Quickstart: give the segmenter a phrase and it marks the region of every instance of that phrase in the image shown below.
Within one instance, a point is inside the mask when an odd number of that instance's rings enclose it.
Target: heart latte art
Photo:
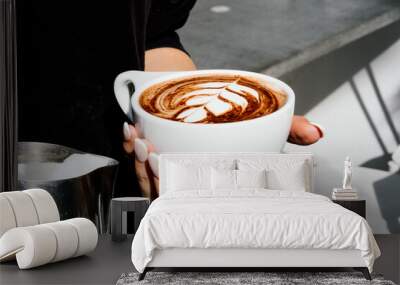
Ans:
[[[274,112],[284,104],[286,97],[283,93],[270,88],[254,79],[242,76],[224,75],[209,75],[205,76],[189,77],[159,83],[150,87],[143,92],[140,98],[140,104],[144,110],[156,116],[166,119],[190,123],[221,123],[241,121],[257,118]]]

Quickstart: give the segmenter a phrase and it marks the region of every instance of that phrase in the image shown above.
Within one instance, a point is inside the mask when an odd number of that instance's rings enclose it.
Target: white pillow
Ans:
[[[236,175],[237,187],[238,189],[243,188],[268,188],[267,179],[267,171],[264,169],[260,170],[236,170]]]
[[[211,189],[211,167],[202,166],[184,165],[177,164],[173,163],[168,163],[167,170],[167,187],[168,191],[178,191],[206,189]]]
[[[311,170],[309,161],[295,158],[291,159],[287,158],[284,159],[277,157],[278,158],[265,160],[263,159],[242,159],[238,160],[238,169],[243,170],[259,170],[266,169],[267,173],[268,189],[277,190],[302,191],[307,191],[311,189],[310,172]]]
[[[268,188],[274,190],[279,190],[302,191],[306,191],[308,183],[306,177],[306,165],[304,163],[296,164],[287,171],[283,169],[278,170],[276,169],[270,169],[267,173]]]
[[[211,174],[212,188],[214,190],[222,189],[231,190],[235,190],[236,188],[236,170],[226,169],[220,169],[212,168]]]
[[[238,170],[222,169],[218,169],[212,168],[212,173],[211,177],[212,183],[212,189],[215,190],[223,189],[226,190],[237,190],[243,188],[267,188],[267,178],[265,169],[261,170]]]

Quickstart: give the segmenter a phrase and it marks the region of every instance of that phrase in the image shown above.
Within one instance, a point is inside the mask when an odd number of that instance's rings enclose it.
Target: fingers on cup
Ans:
[[[147,197],[153,200],[158,197],[159,191],[159,184],[158,177],[154,174],[154,170],[151,167],[149,162],[151,157],[151,161],[152,161],[158,165],[158,158],[156,159],[154,153],[150,153],[149,158],[146,162],[142,162],[137,159],[135,161],[135,165],[136,173],[142,194]],[[157,172],[158,174],[158,169],[154,168]]]
[[[310,124],[304,124],[300,130],[299,128],[299,133],[295,135],[300,144],[306,145],[310,145],[317,142],[321,137],[320,136],[318,129],[314,126]]]
[[[156,196],[159,196],[159,178],[155,176],[154,177],[154,182],[156,190]]]
[[[142,138],[144,137],[139,125],[139,124],[136,123],[134,126],[134,127],[136,131],[137,137]]]
[[[131,136],[130,127],[129,129],[129,124],[126,122],[124,122],[123,126],[123,130],[124,140],[126,141],[130,140]]]
[[[130,125],[126,122],[124,122],[123,127],[124,142],[125,141],[134,141],[134,139],[138,137],[138,135],[135,127],[131,125]]]
[[[137,176],[139,185],[143,196],[149,198],[151,198],[151,192],[152,194],[151,188],[151,184],[149,174],[147,170],[146,164],[137,160],[135,160],[135,164],[136,176]]]
[[[310,124],[314,126],[318,131],[320,135],[320,138],[323,138],[325,136],[326,132],[326,128],[319,124],[314,122],[310,122]]]
[[[152,171],[155,176],[158,177],[159,177],[159,155],[157,153],[153,152],[151,152],[148,156],[148,160]]]
[[[123,125],[123,136],[124,138],[123,147],[126,153],[130,154],[131,153],[134,151],[134,141],[137,137],[137,133],[134,127],[126,122]]]
[[[136,157],[140,162],[144,162],[148,159],[149,153],[154,151],[154,149],[153,145],[148,141],[149,140],[136,138],[134,142],[134,145]]]
[[[310,123],[306,118],[302,117],[296,117],[293,122],[292,128],[290,133],[289,142],[301,145],[309,145],[315,143],[324,136],[324,129],[321,125],[314,123]]]

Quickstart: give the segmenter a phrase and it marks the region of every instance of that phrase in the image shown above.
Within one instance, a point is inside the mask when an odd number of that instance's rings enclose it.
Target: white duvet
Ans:
[[[153,202],[141,222],[132,244],[132,261],[136,269],[141,273],[151,260],[155,249],[176,248],[278,248],[324,249],[359,249],[367,267],[371,272],[374,261],[380,254],[379,250],[370,228],[365,219],[354,213],[334,203],[324,196],[298,191],[285,191],[250,189],[230,192],[206,193],[208,192],[187,191],[167,193]]]

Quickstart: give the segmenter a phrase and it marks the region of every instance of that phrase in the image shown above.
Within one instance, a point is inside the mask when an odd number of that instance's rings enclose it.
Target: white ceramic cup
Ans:
[[[153,144],[158,153],[167,152],[277,152],[281,151],[288,137],[294,111],[295,97],[293,90],[285,83],[277,79],[262,74],[244,71],[232,70],[202,70],[182,72],[154,72],[128,71],[118,75],[114,83],[114,91],[117,99],[122,109],[136,125],[140,129],[140,133]],[[158,83],[182,77],[204,75],[207,74],[220,75],[218,74],[233,75],[231,74],[246,76],[263,82],[276,89],[283,91],[287,98],[286,102],[276,111],[270,114],[253,119],[235,122],[210,124],[194,123],[187,123],[160,118],[147,112],[141,107],[139,100],[141,93],[149,87]],[[134,93],[130,92],[134,85]]]

